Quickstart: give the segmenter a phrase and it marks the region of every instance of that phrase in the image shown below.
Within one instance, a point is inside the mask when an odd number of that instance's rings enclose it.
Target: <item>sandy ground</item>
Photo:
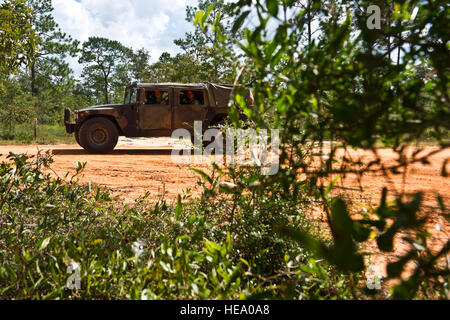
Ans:
[[[149,190],[151,199],[157,199],[163,192],[167,199],[175,198],[177,194],[189,188],[194,195],[198,195],[200,191],[196,183],[198,175],[188,169],[192,167],[208,170],[208,158],[199,158],[201,163],[182,163],[182,156],[171,157],[172,149],[176,149],[178,155],[183,147],[188,146],[190,142],[179,141],[169,138],[139,138],[133,139],[120,137],[118,145],[111,154],[103,155],[90,154],[77,145],[22,145],[0,146],[0,160],[4,159],[9,152],[35,154],[39,150],[45,151],[50,150],[54,157],[53,170],[63,177],[66,172],[73,173],[78,162],[88,162],[80,178],[80,182],[99,184],[111,189],[115,194],[119,195],[127,202],[131,202]],[[362,185],[364,192],[364,203],[371,205],[377,205],[383,186],[389,186],[390,190],[402,191],[409,193],[424,191],[424,199],[426,207],[432,209],[437,209],[436,194],[440,193],[449,205],[450,201],[450,179],[441,176],[441,171],[444,160],[450,158],[450,148],[430,157],[430,164],[417,163],[409,166],[407,176],[390,174],[390,181],[380,172],[367,175],[362,179]],[[360,186],[355,175],[350,174],[344,179],[343,175],[335,187],[334,193],[341,191],[352,194],[356,199],[360,194]],[[394,164],[397,155],[389,149],[377,149],[386,166]],[[351,153],[352,159],[360,158],[364,164],[374,159],[371,153],[358,150]],[[433,147],[426,147],[419,155],[423,155],[437,149]],[[447,164],[447,171],[450,172],[450,160]]]
[[[56,173],[62,177],[68,172],[74,173],[78,162],[87,162],[85,169],[79,177],[81,183],[89,183],[102,185],[112,190],[115,195],[119,195],[126,202],[130,203],[147,192],[150,192],[150,199],[158,199],[163,193],[166,199],[173,199],[180,193],[188,188],[195,189],[197,175],[189,169],[189,164],[176,164],[171,161],[172,148],[182,148],[183,144],[169,138],[144,138],[132,139],[121,137],[117,146],[111,154],[103,155],[96,155],[88,153],[78,145],[35,145],[13,146],[0,146],[1,160],[10,152],[34,154],[39,150],[51,150],[54,161],[53,168]],[[199,194],[200,190],[192,192],[194,196]],[[207,166],[200,164],[194,166],[200,168]]]
[[[46,145],[0,146],[0,160],[4,159],[9,152],[35,154],[38,150],[51,150],[54,156],[53,168],[58,175],[63,176],[67,172],[75,172],[76,162],[88,162],[80,178],[80,182],[97,184],[108,187],[125,202],[130,203],[148,191],[151,199],[157,199],[164,194],[165,199],[174,200],[178,194],[187,189],[191,189],[190,194],[194,197],[200,195],[200,188],[197,184],[197,174],[189,170],[190,166],[206,170],[209,166],[206,161],[200,164],[175,164],[171,155],[172,149],[182,148],[184,144],[168,138],[148,138],[130,139],[121,137],[117,147],[110,155],[97,155],[89,154],[77,145]],[[429,227],[432,236],[430,240],[434,248],[439,248],[450,238],[450,224],[437,216],[438,208],[436,193],[441,194],[448,208],[450,204],[450,178],[441,176],[441,171],[444,160],[450,158],[450,149],[447,149],[429,158],[430,164],[417,163],[410,166],[406,175],[391,175],[390,181],[380,173],[370,174],[362,180],[364,194],[359,191],[360,186],[355,176],[350,175],[345,179],[340,180],[333,193],[344,192],[352,197],[353,202],[374,206],[379,203],[381,192],[384,186],[395,186],[396,191],[410,193],[424,191],[425,212],[431,216]],[[396,154],[387,149],[379,149],[378,152],[386,165],[395,163]],[[374,257],[374,261],[378,266],[395,259],[395,255],[380,255]],[[363,162],[369,162],[371,157],[370,153],[357,150],[352,152],[352,157],[360,157]],[[399,238],[396,242],[396,254],[406,251],[409,245]],[[433,151],[434,147],[427,147],[421,154]],[[447,164],[447,171],[450,172],[450,160]],[[179,160],[180,156],[173,158]]]

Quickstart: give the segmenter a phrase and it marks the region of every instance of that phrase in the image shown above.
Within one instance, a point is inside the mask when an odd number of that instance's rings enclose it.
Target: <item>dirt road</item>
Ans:
[[[189,188],[194,189],[193,196],[198,195],[200,190],[196,190],[196,174],[189,170],[189,164],[174,164],[171,160],[171,149],[178,146],[170,139],[160,138],[156,139],[133,139],[121,138],[118,145],[111,155],[98,155],[90,154],[77,145],[46,145],[0,146],[0,159],[4,159],[9,152],[35,154],[40,150],[44,151],[51,150],[54,159],[53,170],[62,177],[68,172],[74,173],[78,162],[88,162],[80,177],[80,182],[98,184],[111,189],[115,195],[121,196],[125,202],[130,202],[149,191],[151,199],[155,199],[164,194],[165,198],[170,199],[176,198],[177,194]],[[206,166],[201,164],[194,167],[201,168]]]
[[[86,168],[81,175],[80,183],[92,183],[99,184],[111,189],[116,195],[120,195],[126,202],[130,202],[149,191],[151,199],[156,199],[163,193],[167,199],[173,199],[184,190],[191,189],[193,196],[197,195],[201,192],[196,183],[197,175],[189,170],[189,166],[208,170],[207,158],[201,164],[177,164],[172,161],[171,154],[172,148],[179,148],[184,145],[169,138],[148,138],[130,139],[121,137],[118,145],[112,154],[102,155],[89,154],[77,145],[46,145],[0,146],[0,159],[4,159],[9,152],[20,153],[36,154],[37,150],[50,150],[54,156],[53,170],[62,176],[67,172],[75,172],[76,162],[87,162]],[[450,204],[450,179],[441,176],[442,163],[446,158],[450,158],[450,149],[446,150],[430,157],[431,164],[427,165],[419,163],[410,166],[405,181],[402,175],[392,175],[389,181],[379,173],[366,176],[362,182],[366,200],[375,205],[383,187],[393,183],[397,190],[405,190],[408,194],[420,190],[425,191],[426,206],[435,207],[435,195],[438,191]],[[358,193],[359,185],[355,177],[350,175],[347,179],[339,182],[337,189]],[[392,163],[397,155],[386,148],[378,150],[385,163]],[[354,155],[360,156],[364,159],[370,159],[370,152],[356,151]],[[422,153],[427,153],[435,148],[427,147]],[[447,167],[450,173],[450,162]]]

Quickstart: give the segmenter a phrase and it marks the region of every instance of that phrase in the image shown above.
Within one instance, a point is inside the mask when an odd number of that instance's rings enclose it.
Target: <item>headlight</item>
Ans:
[[[76,112],[74,113],[74,117],[75,121],[78,121],[79,120],[88,114],[88,112],[87,111],[84,111],[80,112]]]

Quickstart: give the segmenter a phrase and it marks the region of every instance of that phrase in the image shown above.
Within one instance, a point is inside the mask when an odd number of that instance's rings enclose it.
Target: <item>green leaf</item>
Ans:
[[[306,248],[311,251],[315,254],[320,257],[327,257],[327,250],[325,246],[319,241],[315,239],[310,235],[306,232],[300,230],[285,226],[281,225],[274,225],[274,230],[278,233],[285,235],[293,239]]]
[[[218,163],[213,162],[212,164],[214,168],[214,169],[218,171],[220,175],[224,176],[224,172],[223,171],[217,164]]]
[[[229,111],[229,114],[228,114],[231,121],[237,128],[239,125],[240,116],[238,111],[237,111],[235,106],[233,105],[232,105]]]
[[[405,281],[402,281],[402,283],[392,288],[391,293],[392,291],[392,298],[396,300],[401,299],[401,300],[412,299],[414,298],[421,282],[421,278],[419,274],[415,273],[414,275],[409,278]]]
[[[353,229],[353,222],[350,217],[345,203],[341,198],[336,198],[332,200],[331,215],[331,221],[333,236],[336,243],[342,242],[340,243],[351,241],[351,233]]]
[[[368,236],[371,233],[364,230],[357,230],[358,224],[354,224],[353,220],[349,216],[345,201],[339,197],[334,199],[333,198],[331,210],[331,227],[335,244],[329,253],[328,260],[340,268],[345,271],[358,272],[364,269],[364,262],[361,255],[357,252],[357,248],[351,236],[356,236],[360,239],[366,236],[366,231]]]
[[[169,273],[173,273],[173,271],[168,263],[166,263],[162,261],[160,261],[160,264],[165,271]]]
[[[307,265],[302,265],[298,268],[304,272],[311,274],[315,274],[316,272],[313,268]]]
[[[385,186],[382,191],[381,202],[379,207],[375,211],[378,216],[383,219],[386,218],[391,217],[393,214],[393,212],[387,205],[386,199],[387,195],[387,189]]]
[[[235,33],[240,29],[248,15],[249,15],[250,11],[244,11],[235,21],[230,32],[234,34]]]
[[[182,210],[181,196],[178,193],[177,200],[177,204],[175,210],[175,220],[177,220],[178,221],[180,217]]]
[[[204,14],[204,12],[203,11],[199,11],[195,14],[194,21],[194,25],[196,25],[200,24],[200,22]]]
[[[361,242],[365,241],[369,238],[370,232],[371,231],[370,228],[365,227],[360,223],[357,221],[353,221],[352,235],[355,240],[359,242]]]
[[[268,11],[271,15],[276,17],[278,12],[278,1],[276,0],[266,0],[266,4]]]
[[[213,4],[209,6],[206,11],[201,18],[200,23],[200,24],[203,29],[204,25],[204,24],[206,20],[209,16],[212,10],[214,9],[215,5]]]
[[[272,58],[270,62],[271,67],[275,67],[280,61],[282,57],[285,52],[285,48],[283,47],[282,46]]]
[[[40,241],[40,243],[38,245],[38,249],[41,250],[45,249],[48,245],[50,243],[51,237],[48,237]]]
[[[390,278],[395,278],[400,276],[403,270],[405,264],[415,256],[416,256],[416,251],[414,250],[410,250],[405,256],[401,257],[398,261],[389,263],[386,269],[388,274],[389,279]]]
[[[204,172],[198,169],[194,168],[188,168],[192,171],[198,174],[206,181],[212,184],[212,178],[210,177]]]
[[[335,177],[328,185],[325,190],[324,195],[326,197],[327,197],[331,190],[338,180],[339,180],[340,176],[339,175]]]
[[[231,286],[237,279],[242,272],[241,271],[242,267],[242,263],[240,261],[233,270],[231,275],[227,282],[224,292],[228,292],[231,287]]]
[[[391,228],[390,228],[384,233],[377,238],[377,244],[380,250],[387,252],[392,251],[393,249],[393,241],[394,237],[398,230],[398,226],[394,224]]]

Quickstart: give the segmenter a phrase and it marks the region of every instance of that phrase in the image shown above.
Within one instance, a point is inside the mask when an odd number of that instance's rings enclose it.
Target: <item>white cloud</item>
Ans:
[[[157,60],[163,51],[173,54],[179,51],[172,40],[183,37],[184,33],[193,29],[192,25],[185,20],[185,11],[186,5],[196,5],[197,1],[193,0],[88,0],[52,0],[54,10],[53,14],[62,31],[83,42],[91,36],[97,36],[119,41],[123,44],[134,49],[145,48],[149,50],[153,61]],[[76,74],[80,73],[81,67],[77,65],[75,58],[69,60]]]

